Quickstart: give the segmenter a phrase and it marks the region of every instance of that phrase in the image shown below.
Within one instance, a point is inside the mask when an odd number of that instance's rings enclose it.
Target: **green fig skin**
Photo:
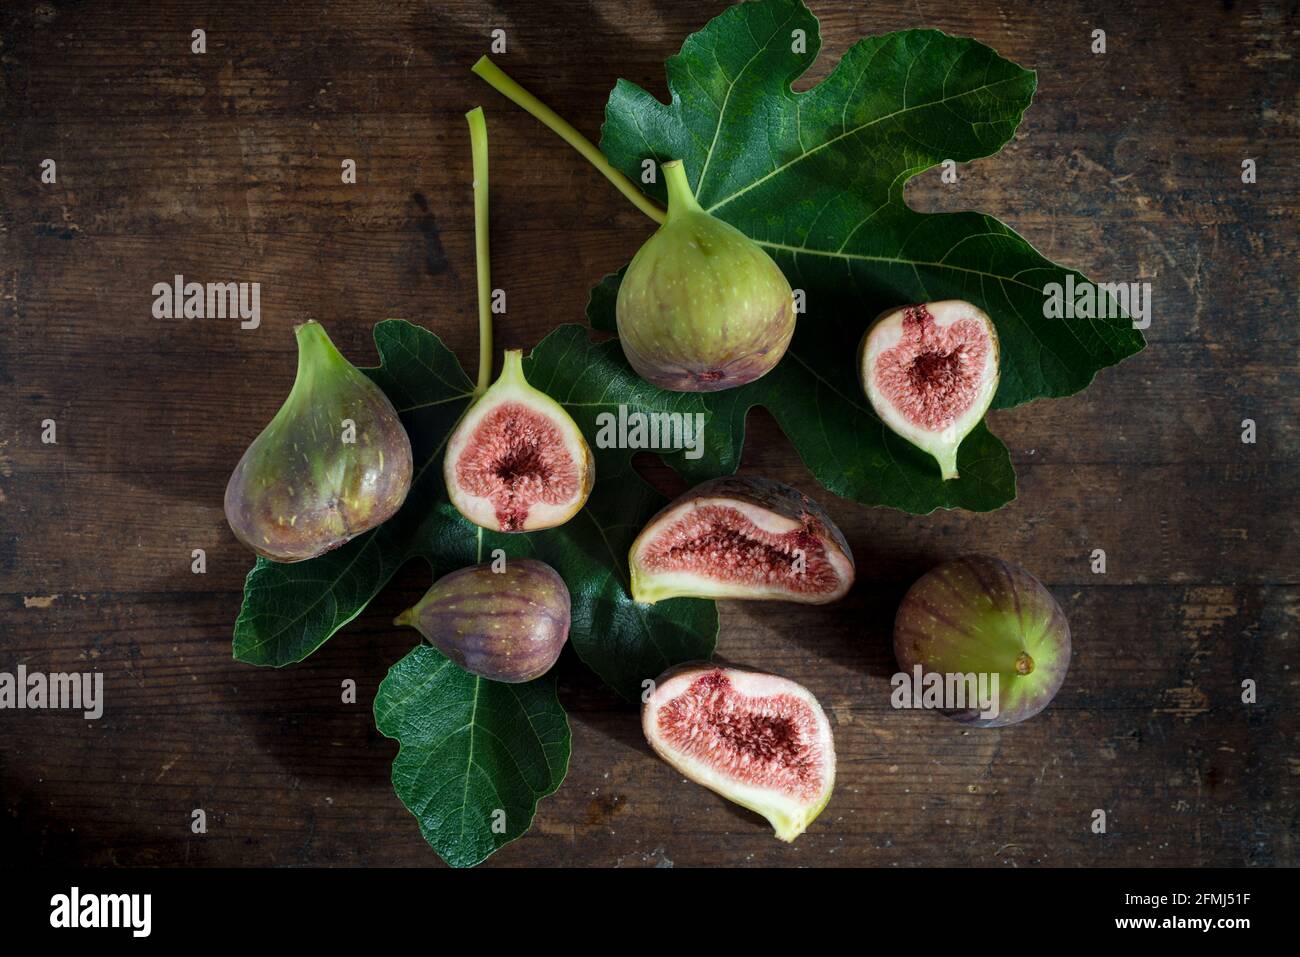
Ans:
[[[670,200],[666,221],[635,255],[620,285],[616,306],[617,328],[625,355],[636,372],[648,382],[667,391],[710,392],[733,388],[750,382],[769,372],[783,356],[794,332],[795,316],[791,286],[775,262],[754,242],[737,229],[703,210],[695,200],[680,160],[662,165]]]
[[[225,514],[235,536],[257,554],[274,561],[288,563],[314,558],[381,524],[400,508],[410,487],[413,469],[411,444],[395,409],[381,390],[338,352],[320,324],[312,321],[295,328],[300,355],[294,387],[275,417],[247,449],[231,476],[225,494]],[[345,419],[355,424],[353,442],[345,441]]]
[[[1047,706],[1064,682],[1072,653],[1069,623],[1055,598],[1041,582],[1022,567],[993,557],[971,554],[934,568],[913,585],[901,604],[895,620],[894,651],[900,668],[910,676],[919,664],[924,674],[998,674],[998,715],[981,719],[978,708],[945,712],[950,718],[979,727],[1002,727],[1028,719]]]
[[[563,579],[548,564],[532,559],[509,559],[498,573],[491,562],[461,569],[440,578],[417,604],[396,619],[395,624],[414,626],[433,646],[466,671],[497,682],[522,683],[542,676],[553,666],[567,640],[571,618],[571,598]]]

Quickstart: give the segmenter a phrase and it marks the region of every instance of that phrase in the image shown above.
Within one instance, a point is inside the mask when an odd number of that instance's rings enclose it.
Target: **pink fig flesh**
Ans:
[[[980,422],[993,400],[999,381],[999,347],[995,328],[986,313],[970,303],[953,300],[909,306],[882,314],[863,337],[859,352],[859,371],[865,393],[882,421],[893,431],[936,459],[944,479],[958,478],[957,457],[961,441]]]
[[[650,520],[630,549],[629,560],[633,599],[646,604],[673,597],[738,598],[821,604],[840,599],[852,585],[855,572],[852,554],[842,534],[821,506],[788,485],[757,477],[725,477],[705,482],[684,494]]]
[[[642,709],[643,732],[657,754],[689,779],[769,819],[778,838],[790,842],[808,827],[830,800],[835,778],[835,751],[829,721],[815,697],[803,686],[779,676],[737,668],[721,668],[705,663],[691,663],[671,670],[660,677]]]

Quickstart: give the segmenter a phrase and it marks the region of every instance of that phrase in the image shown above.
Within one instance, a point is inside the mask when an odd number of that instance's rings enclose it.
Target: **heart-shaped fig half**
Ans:
[[[854,562],[846,540],[822,507],[789,485],[757,477],[726,477],[708,481],[688,491],[652,518],[632,545],[629,556],[632,596],[637,602],[650,603],[673,597],[761,599],[823,604],[842,598],[854,581]]]
[[[987,314],[969,302],[950,300],[909,306],[882,314],[864,336],[859,351],[859,371],[865,392],[877,414],[890,429],[936,459],[945,480],[958,478],[957,457],[961,442],[981,420],[992,401],[999,382],[999,346],[996,331]]]
[[[737,668],[724,668],[705,663],[690,663],[671,670],[660,677],[642,709],[643,730],[650,745],[660,757],[691,780],[768,819],[780,840],[791,842],[814,821],[830,800],[835,778],[835,751],[828,718],[812,693],[794,681],[774,675]]]
[[[444,478],[451,502],[466,519],[491,531],[522,532],[541,530],[564,524],[584,506],[594,484],[594,458],[581,430],[559,403],[529,384],[523,374],[521,350],[506,352],[501,376],[472,406],[450,437],[444,459]]]

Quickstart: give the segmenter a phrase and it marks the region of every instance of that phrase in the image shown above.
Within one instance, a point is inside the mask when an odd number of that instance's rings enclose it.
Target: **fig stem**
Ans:
[[[321,324],[313,320],[309,320],[295,327],[295,335],[298,345],[298,362],[295,383],[310,381],[320,364],[346,364],[346,359],[339,353]]]
[[[585,158],[639,209],[658,224],[666,221],[666,213],[645,195],[621,172],[612,166],[595,145],[561,117],[512,79],[485,55],[478,60],[472,68],[473,72],[499,92],[515,103],[558,135]]]
[[[946,481],[959,478],[957,463],[957,448],[953,448],[936,454],[936,458],[940,466],[943,480]]]
[[[486,122],[482,107],[477,107],[466,114],[470,132],[472,155],[476,269],[480,343],[478,377],[474,396],[481,396],[490,385],[493,353],[489,243],[488,193],[488,150]]]
[[[662,168],[669,197],[668,219],[693,212],[702,211],[691,188],[684,164],[681,160],[673,160],[663,164]]]

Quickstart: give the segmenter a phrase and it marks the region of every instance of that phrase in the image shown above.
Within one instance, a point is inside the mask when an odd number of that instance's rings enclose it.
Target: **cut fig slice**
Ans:
[[[726,477],[703,482],[677,499],[651,519],[630,548],[629,560],[632,596],[635,601],[650,604],[673,597],[727,598],[790,601],[821,605],[841,598],[853,583],[856,568],[848,544],[825,511],[816,503],[788,485],[757,477]]]
[[[528,384],[523,374],[521,350],[508,350],[500,377],[475,403],[451,435],[444,461],[444,476],[450,500],[465,518],[477,525],[494,531],[517,532],[545,529],[564,524],[584,506],[594,484],[594,457],[579,428],[559,403]]]
[[[658,756],[691,780],[768,819],[779,839],[790,842],[803,833],[829,802],[834,784],[836,759],[829,721],[813,694],[794,681],[774,675],[737,668],[720,668],[707,663],[691,663],[662,674],[642,709],[643,732]]]
[[[999,380],[999,346],[996,330],[986,313],[966,301],[950,300],[904,307],[881,315],[863,337],[859,351],[859,372],[866,394],[877,414],[890,429],[935,458],[945,480],[958,478],[957,455],[962,440],[982,420],[996,392]]]

